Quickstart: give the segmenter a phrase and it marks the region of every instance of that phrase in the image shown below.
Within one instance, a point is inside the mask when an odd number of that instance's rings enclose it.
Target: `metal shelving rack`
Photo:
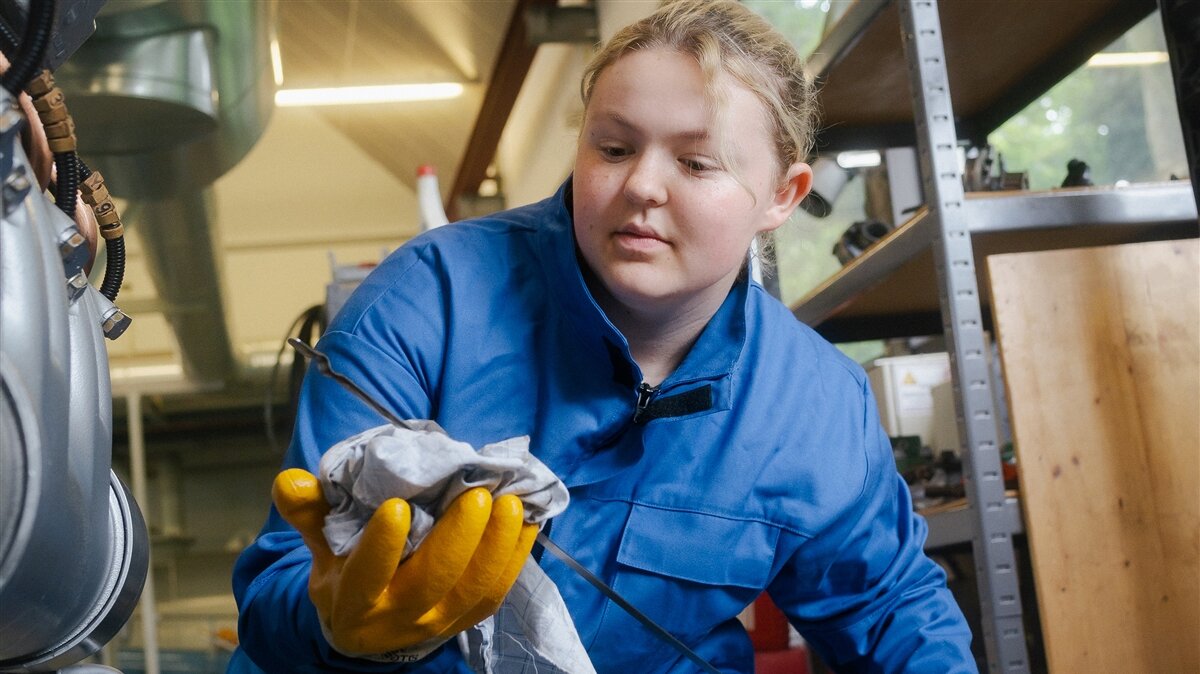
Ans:
[[[982,613],[983,636],[991,672],[1030,672],[1012,537],[1023,529],[1017,500],[1005,495],[984,332],[990,328],[986,285],[978,277],[987,254],[1198,236],[1196,202],[1189,182],[1137,185],[1123,188],[964,194],[955,147],[961,137],[976,141],[1153,10],[1154,0],[1091,0],[1064,8],[1063,3],[1041,4],[1041,10],[1022,0],[998,0],[990,3],[942,3],[956,29],[950,60],[962,54],[968,63],[954,72],[947,57],[947,39],[936,0],[860,0],[848,9],[807,63],[820,82],[828,129],[818,140],[822,151],[916,145],[921,169],[925,207],[893,232],[793,306],[793,314],[834,341],[944,333],[950,353],[970,508],[930,518],[930,546],[972,540]],[[1013,40],[1013,31],[1037,38],[1025,44],[1012,64],[991,52],[998,40]],[[903,51],[909,97],[898,99],[895,89],[901,77],[887,58]],[[963,69],[993,69],[984,80],[989,86],[964,86]],[[1013,77],[1000,77],[995,60],[1013,67]],[[911,107],[899,114],[888,101],[911,101]],[[967,103],[957,107],[952,104],[952,83]],[[855,105],[865,91],[876,97],[869,105]],[[968,32],[988,28],[982,40]]]

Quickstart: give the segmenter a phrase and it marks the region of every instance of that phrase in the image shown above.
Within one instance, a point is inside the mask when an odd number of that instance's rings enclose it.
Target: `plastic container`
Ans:
[[[425,231],[448,224],[448,219],[442,203],[439,184],[435,168],[431,165],[420,165],[417,171],[417,196],[421,231]]]

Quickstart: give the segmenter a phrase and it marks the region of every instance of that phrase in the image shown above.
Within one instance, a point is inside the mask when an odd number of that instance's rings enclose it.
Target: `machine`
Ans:
[[[88,37],[101,1],[0,0],[2,46],[12,65],[0,79],[0,297],[0,672],[95,671],[108,668],[77,663],[94,654],[117,633],[133,612],[146,577],[149,546],[147,530],[136,502],[111,468],[112,402],[105,340],[118,338],[130,321],[113,303],[116,291],[109,277],[98,291],[83,272],[91,253],[73,218],[75,181],[92,175],[64,144],[66,135],[74,142],[73,122],[42,118],[50,136],[58,173],[57,204],[42,192],[20,138],[32,122],[23,114],[17,96],[42,70],[54,70]],[[98,218],[110,248],[109,270],[123,265],[111,252],[119,247],[110,237],[121,225],[103,194],[94,193]],[[54,88],[37,93],[51,101],[38,109],[56,109]]]

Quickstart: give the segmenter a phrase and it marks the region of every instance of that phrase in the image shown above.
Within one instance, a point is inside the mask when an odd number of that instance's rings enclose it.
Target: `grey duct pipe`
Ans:
[[[193,380],[226,380],[235,374],[235,362],[224,315],[211,225],[211,193],[207,190],[180,190],[173,198],[132,201],[126,211],[125,218],[138,232],[146,252],[144,261],[158,289],[165,313],[179,342],[184,359],[185,372]]]
[[[211,184],[243,158],[264,130],[273,107],[274,88],[270,56],[271,2],[110,2],[98,16],[96,32],[55,75],[79,128],[79,155],[104,174],[113,195],[131,200],[123,218],[147,248],[149,269],[163,304],[163,312],[180,345],[185,373],[195,381],[226,381],[235,376],[235,360],[225,322],[213,241],[207,191]]]

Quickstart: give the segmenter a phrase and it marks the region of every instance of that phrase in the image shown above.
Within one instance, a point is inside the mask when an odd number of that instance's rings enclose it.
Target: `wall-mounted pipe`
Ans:
[[[132,487],[135,499],[142,504],[148,503],[147,474],[141,399],[140,393],[134,392],[127,397],[128,413],[131,475]],[[152,572],[147,574],[139,606],[140,620],[142,628],[144,665],[146,674],[160,674],[160,663],[157,636],[157,610],[153,576]],[[152,570],[152,559],[150,565]]]

